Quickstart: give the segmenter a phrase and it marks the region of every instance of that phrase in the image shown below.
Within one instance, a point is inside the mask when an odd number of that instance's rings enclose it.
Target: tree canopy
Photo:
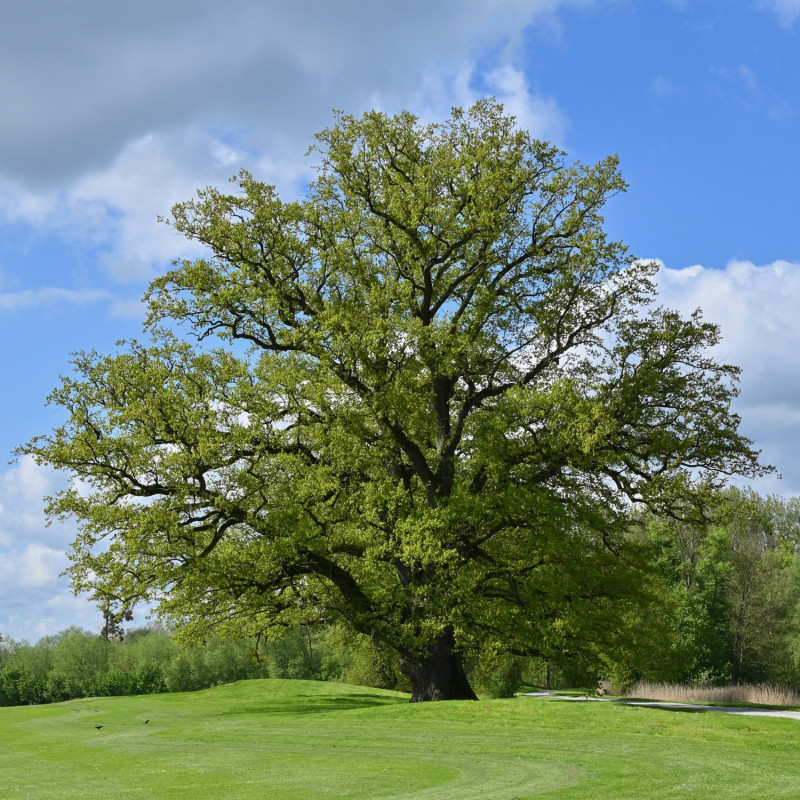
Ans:
[[[755,475],[763,469],[730,408],[738,371],[709,354],[720,332],[697,313],[688,318],[654,305],[656,265],[634,259],[603,231],[602,205],[625,188],[614,156],[590,166],[567,163],[565,153],[519,129],[496,103],[484,100],[438,124],[423,124],[411,113],[343,115],[315,138],[316,177],[303,200],[283,202],[272,187],[241,171],[230,194],[211,187],[173,208],[169,225],[207,248],[206,257],[178,263],[149,287],[149,343],[124,342],[116,354],[82,353],[50,400],[68,413],[64,425],[20,449],[79,479],[49,504],[50,516],[73,515],[81,523],[70,570],[74,587],[128,605],[145,599],[197,636],[215,626],[254,631],[320,620],[340,620],[398,652],[418,700],[474,697],[462,667],[462,656],[488,646],[526,654],[597,656],[632,633],[628,624],[643,587],[630,577],[638,556],[623,534],[631,502],[668,514],[732,474]]]

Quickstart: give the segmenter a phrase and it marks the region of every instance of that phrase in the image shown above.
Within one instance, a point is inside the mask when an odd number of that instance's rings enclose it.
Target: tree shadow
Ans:
[[[367,693],[356,693],[352,694],[334,696],[297,694],[292,696],[291,700],[269,699],[242,707],[237,707],[223,712],[223,714],[239,715],[243,714],[302,715],[318,714],[408,703],[408,699],[404,697],[383,696]]]

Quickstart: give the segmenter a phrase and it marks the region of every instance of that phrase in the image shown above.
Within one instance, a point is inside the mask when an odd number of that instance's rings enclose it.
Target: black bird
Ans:
[[[98,725],[94,726],[94,727],[99,730],[100,729],[104,726],[102,725]]]
[[[145,724],[145,725],[149,723],[149,719],[148,719],[146,720],[145,720],[143,724]]]

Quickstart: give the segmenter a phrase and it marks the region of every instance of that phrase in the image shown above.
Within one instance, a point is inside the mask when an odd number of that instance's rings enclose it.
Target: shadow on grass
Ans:
[[[265,698],[263,702],[257,702],[250,705],[223,712],[224,715],[269,714],[302,715],[315,714],[391,705],[405,704],[409,702],[407,698],[401,697],[383,696],[366,693],[351,694],[334,696],[327,696],[298,694],[292,695],[291,700],[283,701],[277,698]]]
[[[675,706],[649,705],[634,703],[626,703],[622,701],[617,701],[621,705],[627,705],[633,707],[637,707],[650,709],[658,711],[664,711],[673,713],[696,714],[701,714],[714,710],[713,707],[704,708]]]

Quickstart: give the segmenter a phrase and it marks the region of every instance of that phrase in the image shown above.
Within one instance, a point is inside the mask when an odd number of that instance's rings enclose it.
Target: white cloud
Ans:
[[[796,358],[800,348],[800,315],[797,310],[800,293],[800,264],[781,261],[759,267],[748,261],[731,261],[725,269],[717,270],[694,266],[681,269],[662,269],[659,280],[660,297],[664,304],[687,313],[698,307],[702,308],[705,318],[720,325],[723,338],[716,351],[719,359],[742,367],[740,396],[734,404],[742,419],[742,429],[764,453],[764,461],[774,464],[785,477],[781,484],[769,482],[770,489],[784,493],[800,491],[800,454],[796,445],[800,424],[800,369]]]
[[[0,310],[13,311],[40,306],[49,306],[66,304],[75,305],[86,305],[109,299],[112,294],[105,290],[95,289],[75,290],[53,287],[45,287],[34,290],[25,290],[17,292],[4,293],[0,292]]]
[[[702,307],[706,318],[721,325],[724,338],[719,351],[726,357],[736,360],[748,374],[748,380],[742,391],[742,401],[750,405],[779,401],[789,393],[800,403],[800,371],[796,366],[797,351],[800,346],[800,317],[797,313],[797,303],[800,296],[800,265],[782,261],[759,267],[747,261],[731,261],[723,271],[694,266],[679,270],[663,269],[660,280],[660,292],[667,303],[685,310],[696,307]]]
[[[438,64],[428,65],[420,74],[418,83],[404,92],[402,105],[415,113],[423,123],[438,122],[448,115],[451,107],[456,106],[467,107],[475,101],[477,94],[471,83],[474,76],[474,64],[466,58],[446,65]],[[393,89],[387,91],[374,89],[364,106],[389,113],[397,111],[398,101]]]
[[[0,135],[4,142],[0,171],[28,183],[51,184],[108,166],[125,145],[145,135],[221,123],[305,137],[330,118],[330,106],[358,110],[378,87],[399,99],[415,91],[425,70],[471,61],[479,50],[511,55],[526,26],[562,5],[588,5],[592,0],[450,0],[408,0],[401,12],[390,4],[353,0],[346,4],[309,0],[286,3],[275,0],[231,0],[223,6],[211,0],[181,0],[168,4],[143,0],[131,6],[88,0],[75,7],[33,0],[6,9],[0,40],[0,105],[16,110],[0,124]]]
[[[43,497],[52,495],[68,485],[66,476],[48,467],[37,465],[32,457],[24,455],[12,466],[0,474],[0,546],[20,548],[32,541],[65,548],[74,536],[73,532],[65,533],[63,526],[46,527]]]
[[[73,625],[98,634],[103,624],[101,615],[96,606],[83,597],[75,597],[65,586],[45,587],[36,593],[29,588],[24,590],[24,599],[13,596],[6,599],[0,595],[3,605],[0,615],[0,633],[17,641],[26,640],[32,643],[44,636],[55,634]],[[131,627],[143,624],[145,620],[137,618]]]
[[[19,553],[16,559],[12,559],[10,564],[4,558],[4,564],[0,572],[0,577],[4,578],[3,582],[7,585],[14,575],[19,585],[25,588],[46,586],[54,583],[56,578],[68,563],[63,550],[57,550],[38,543],[32,543]]]
[[[506,111],[515,116],[520,127],[529,131],[538,138],[552,141],[560,146],[564,145],[567,123],[566,118],[553,98],[537,97],[531,94],[524,75],[521,71],[509,65],[505,65],[488,73],[485,79],[489,88],[503,104]]]
[[[782,25],[787,26],[791,25],[800,14],[800,0],[762,0],[761,5],[772,9],[777,15]]]
[[[405,98],[404,105],[414,111],[423,122],[438,122],[448,117],[453,106],[469,107],[482,97],[492,96],[502,103],[505,111],[515,117],[519,126],[531,132],[535,137],[552,141],[560,146],[564,146],[566,130],[568,125],[567,119],[553,98],[537,96],[531,93],[526,77],[520,69],[508,64],[493,69],[485,73],[476,73],[474,65],[466,62],[453,69],[429,69],[414,93]],[[369,106],[391,113],[398,110],[396,99],[376,91],[370,99]]]
[[[109,317],[116,319],[144,319],[146,311],[145,306],[139,297],[133,298],[122,298],[105,289],[82,289],[76,290],[57,287],[43,287],[36,289],[29,289],[13,292],[0,292],[0,312],[15,313],[37,308],[57,308],[65,306],[80,307],[104,303]]]
[[[0,181],[0,218],[56,232],[65,238],[97,249],[99,266],[117,281],[144,280],[175,258],[198,257],[203,249],[156,220],[158,216],[168,216],[172,204],[192,198],[198,189],[210,185],[224,188],[231,175],[243,166],[260,178],[275,185],[282,197],[297,197],[313,174],[305,153],[312,140],[311,131],[293,144],[279,136],[272,136],[272,150],[255,151],[239,141],[245,134],[216,135],[194,128],[145,135],[127,143],[107,167],[86,173],[59,191],[23,189],[18,183]],[[567,122],[554,100],[531,95],[522,71],[508,65],[494,69],[484,76],[474,76],[468,64],[458,71],[430,70],[409,101],[424,119],[442,119],[454,104],[468,106],[484,94],[494,94],[517,119],[520,125],[538,137],[563,145]],[[44,289],[0,296],[0,309],[57,301],[88,302],[101,299],[105,293]],[[396,99],[376,92],[366,105],[397,111]],[[481,94],[472,84],[477,78],[487,90]],[[113,313],[124,313],[120,304]]]
[[[566,123],[553,98],[532,96],[520,70],[513,63],[524,27],[566,5],[589,5],[595,0],[451,0],[439,3],[410,0],[399,14],[394,7],[362,0],[343,5],[311,0],[290,3],[232,0],[223,8],[210,0],[161,4],[148,0],[129,6],[89,0],[74,9],[32,0],[9,9],[0,32],[0,106],[16,110],[0,120],[0,220],[23,223],[98,247],[100,266],[116,280],[146,279],[172,258],[198,255],[188,243],[154,220],[177,201],[189,199],[200,185],[220,185],[241,165],[278,187],[282,194],[296,194],[310,173],[304,155],[315,131],[331,123],[332,106],[355,114],[376,104],[391,112],[407,106],[441,119],[453,104],[468,105],[483,92],[496,94],[536,136],[562,141]],[[478,75],[475,58],[490,50],[495,62]]]
[[[60,575],[68,565],[66,551],[76,534],[75,524],[56,522],[47,528],[44,512],[44,497],[68,485],[66,477],[49,468],[37,466],[30,456],[22,456],[18,462],[0,474],[0,633],[19,639],[35,640],[43,635],[54,633],[72,624],[84,625],[98,630],[100,626],[99,615],[95,607],[84,599],[71,597],[67,578]]]
[[[167,215],[175,202],[192,198],[198,188],[210,184],[224,184],[233,172],[229,162],[239,155],[243,164],[247,158],[211,135],[189,130],[141,137],[127,144],[107,168],[83,175],[66,188],[57,192],[24,190],[7,182],[0,190],[0,213],[10,221],[54,231],[65,238],[99,250],[99,264],[116,280],[142,279],[152,276],[154,265],[161,265],[176,257],[198,255],[201,251],[158,220],[158,215]],[[76,302],[81,294],[57,289],[0,296],[0,306],[16,306],[53,300],[60,291],[63,299]],[[102,293],[85,295],[99,300]]]
[[[127,144],[108,168],[85,175],[71,186],[67,195],[70,207],[93,209],[92,217],[99,221],[93,234],[102,250],[100,263],[107,273],[119,281],[151,277],[154,265],[161,265],[175,258],[199,255],[201,249],[156,220],[159,215],[167,215],[174,202],[190,199],[203,185],[224,183],[234,171],[228,162],[230,155],[221,158],[223,144],[212,136],[192,131],[182,131],[168,134],[149,134]],[[60,221],[67,215],[55,217]]]

